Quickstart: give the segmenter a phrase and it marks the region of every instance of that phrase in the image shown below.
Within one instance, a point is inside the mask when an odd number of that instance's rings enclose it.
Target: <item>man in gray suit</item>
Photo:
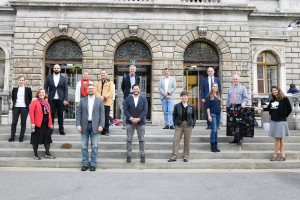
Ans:
[[[92,150],[91,155],[91,164],[90,171],[96,171],[96,166],[98,151],[98,141],[99,133],[103,131],[104,124],[105,120],[105,114],[103,100],[99,98],[95,97],[95,87],[92,83],[87,86],[88,96],[81,99],[79,105],[77,109],[76,122],[77,129],[81,134],[81,144],[82,160],[83,166],[81,171],[86,171],[88,168],[89,157],[88,150],[88,146],[89,136],[91,139],[91,146]]]
[[[164,115],[165,127],[162,129],[175,129],[174,127],[173,118],[174,102],[175,96],[176,82],[175,78],[171,77],[170,76],[170,70],[167,68],[165,68],[164,71],[165,77],[161,78],[159,82],[160,99],[161,99]]]

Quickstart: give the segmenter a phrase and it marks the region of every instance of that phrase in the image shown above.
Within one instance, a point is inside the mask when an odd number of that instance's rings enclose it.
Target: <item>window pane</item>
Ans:
[[[263,65],[257,65],[257,75],[258,79],[263,79]]]
[[[4,88],[4,82],[5,68],[5,61],[1,60],[3,61],[0,61],[0,90],[1,92]]]
[[[267,77],[268,81],[270,79],[277,79],[277,77],[276,66],[268,66],[267,69]]]
[[[258,62],[265,62],[265,53],[262,53],[258,56],[257,61]]]
[[[266,92],[271,93],[271,87],[273,86],[277,86],[277,80],[268,80],[268,91]]]
[[[0,48],[0,57],[1,59],[5,59],[5,55],[4,51]]]
[[[268,53],[267,54],[267,62],[277,62],[275,58],[272,54]]]
[[[264,81],[262,80],[258,80],[258,93],[264,93]]]

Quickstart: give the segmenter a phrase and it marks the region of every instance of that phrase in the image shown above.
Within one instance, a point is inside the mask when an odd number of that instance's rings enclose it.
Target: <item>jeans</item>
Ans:
[[[81,146],[82,158],[82,162],[83,166],[88,166],[89,158],[88,147],[89,137],[90,135],[91,141],[91,146],[92,150],[91,155],[91,166],[96,166],[98,151],[98,142],[99,134],[97,133],[93,133],[92,123],[88,123],[88,125],[86,131],[83,133],[81,133]]]
[[[174,125],[173,120],[174,101],[174,99],[168,99],[164,97],[162,100],[161,99],[164,115],[164,119],[166,127],[167,126],[172,126]]]
[[[218,142],[218,136],[217,134],[219,127],[221,116],[220,114],[216,114],[212,113],[210,114],[212,118],[211,129],[211,136],[210,134],[211,143]]]
[[[207,100],[205,103],[206,117],[208,127],[209,126],[211,126],[211,122],[208,121],[208,116],[207,109],[208,105],[207,107]]]
[[[16,126],[18,122],[19,115],[21,114],[21,129],[19,138],[22,139],[24,138],[24,136],[26,128],[26,121],[28,116],[28,112],[29,112],[26,107],[14,107],[13,112],[12,110],[13,118],[11,128],[11,138],[15,138],[16,128]]]
[[[56,109],[57,109],[58,120],[59,128],[59,132],[63,132],[64,131],[63,122],[63,114],[65,105],[64,107],[63,102],[64,101],[57,99],[52,99],[54,100],[49,100],[49,102],[51,109],[51,114],[53,126],[54,129],[54,121]]]

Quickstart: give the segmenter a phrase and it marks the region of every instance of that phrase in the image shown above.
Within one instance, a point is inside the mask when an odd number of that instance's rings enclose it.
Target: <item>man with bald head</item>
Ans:
[[[247,89],[243,86],[239,84],[240,79],[239,75],[236,74],[232,76],[233,86],[229,88],[226,102],[226,106],[229,107],[233,105],[235,105],[235,107],[239,107],[245,108],[249,100],[247,93]],[[229,143],[236,143],[240,145],[241,145],[243,141],[243,137],[241,137],[235,136],[233,141]]]
[[[211,67],[210,66],[207,70],[208,77],[206,77],[202,79],[201,90],[201,98],[203,103],[205,103],[205,107],[207,108],[207,104],[206,100],[207,96],[211,90],[213,83],[218,83],[218,86],[220,95],[222,94],[221,85],[220,79],[219,78],[214,76],[215,70]],[[205,129],[211,129],[210,124],[207,117],[207,113],[206,111],[207,128]]]
[[[44,86],[45,91],[48,95],[48,101],[50,105],[51,109],[51,112],[52,122],[54,126],[54,119],[56,110],[57,110],[59,129],[60,135],[65,135],[64,131],[63,120],[63,112],[65,107],[68,103],[68,90],[67,81],[65,77],[60,74],[61,70],[61,69],[60,65],[56,64],[55,64],[53,68],[54,73],[47,76]]]

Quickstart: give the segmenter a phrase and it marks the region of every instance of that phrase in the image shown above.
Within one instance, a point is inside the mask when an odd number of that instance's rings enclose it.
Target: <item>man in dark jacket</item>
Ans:
[[[48,100],[51,108],[51,112],[52,122],[54,126],[54,122],[55,112],[57,110],[58,115],[58,119],[59,129],[60,135],[65,135],[64,131],[63,122],[63,114],[64,108],[68,103],[68,90],[67,81],[65,77],[61,76],[60,71],[61,73],[61,69],[59,64],[55,64],[53,69],[54,73],[55,74],[48,75],[45,82],[44,87],[45,90],[48,95]]]
[[[134,65],[130,65],[129,70],[129,75],[124,75],[123,78],[121,86],[122,92],[123,90],[124,98],[123,104],[124,106],[124,102],[127,97],[132,94],[132,87],[134,84],[138,84],[139,86],[140,81],[140,77],[135,74],[136,70],[136,66]],[[123,129],[125,129],[126,125],[126,116],[123,110]]]
[[[128,97],[125,101],[124,104],[124,111],[127,119],[127,123],[126,127],[127,131],[127,142],[126,146],[127,150],[127,162],[131,162],[132,146],[134,131],[136,128],[139,141],[139,148],[141,156],[141,162],[145,162],[145,144],[144,140],[145,128],[145,117],[147,113],[148,105],[146,98],[139,95],[140,89],[139,85],[135,83],[132,87],[133,95]]]
[[[291,94],[299,93],[299,90],[294,86],[296,85],[292,84],[291,83],[289,91],[286,93],[293,93]]]

